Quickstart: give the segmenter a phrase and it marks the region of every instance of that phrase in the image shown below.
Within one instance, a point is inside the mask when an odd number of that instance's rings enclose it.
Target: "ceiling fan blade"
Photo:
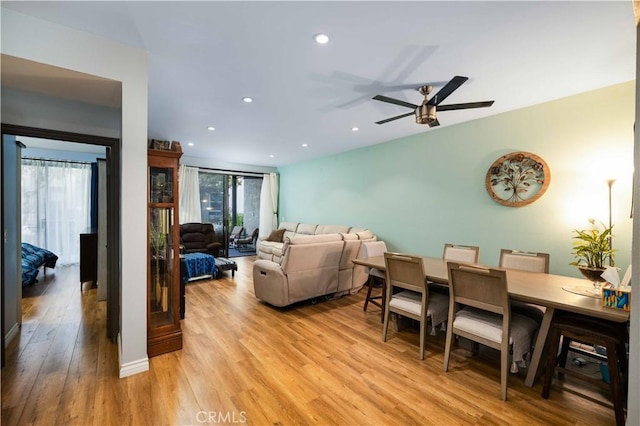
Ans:
[[[393,117],[382,120],[375,123],[376,124],[383,124],[392,121],[409,116],[414,115],[414,112],[409,112],[411,113],[407,113]]]
[[[494,101],[485,101],[481,102],[475,102],[455,104],[443,105],[436,106],[438,111],[445,111],[465,109],[488,107],[493,105]]]
[[[372,98],[375,100],[390,103],[414,109],[419,107],[418,106],[404,101],[391,98],[381,95],[377,95]]]
[[[454,91],[458,88],[465,82],[468,80],[468,77],[459,76],[455,76],[438,92],[427,102],[430,105],[437,105],[443,101]]]
[[[428,122],[428,126],[431,127],[429,128],[439,126],[440,124],[437,118],[435,120],[429,123]]]

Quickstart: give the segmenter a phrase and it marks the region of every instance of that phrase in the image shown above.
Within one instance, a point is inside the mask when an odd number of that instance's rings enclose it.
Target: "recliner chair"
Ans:
[[[188,223],[180,225],[180,245],[181,253],[197,253],[195,252],[210,254],[215,257],[219,257],[222,245],[217,239],[213,225],[209,223]]]

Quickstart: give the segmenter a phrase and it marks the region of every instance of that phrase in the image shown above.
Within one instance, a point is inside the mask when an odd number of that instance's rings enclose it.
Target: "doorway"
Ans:
[[[250,236],[253,230],[259,228],[260,197],[263,175],[256,174],[219,171],[203,169],[199,170],[200,196],[202,201],[201,210],[202,223],[213,223],[216,235],[223,245],[223,256],[227,258],[255,254],[255,246],[251,251],[251,245],[247,245],[246,250],[239,250],[230,239],[231,230],[235,227],[242,227],[243,231],[240,237]]]
[[[78,143],[105,147],[106,155],[106,269],[106,334],[112,343],[116,343],[120,327],[119,320],[120,314],[119,295],[121,284],[121,279],[119,267],[120,251],[120,178],[121,151],[119,139],[36,128],[2,124],[3,141],[5,136],[28,137]],[[7,282],[3,279],[2,283],[3,307],[16,301],[4,300]],[[20,200],[8,200],[3,193],[3,206],[9,203],[15,203]],[[9,265],[3,262],[2,269],[18,267],[16,265]],[[3,168],[7,159],[3,156]],[[18,229],[18,240],[21,239]],[[6,246],[2,251],[6,254]],[[5,225],[3,216],[3,230]],[[16,285],[22,285],[19,281]]]

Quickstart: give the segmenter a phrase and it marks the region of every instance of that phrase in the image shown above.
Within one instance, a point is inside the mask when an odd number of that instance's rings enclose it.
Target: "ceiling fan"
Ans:
[[[424,96],[424,100],[421,105],[416,105],[400,100],[380,95],[373,96],[374,100],[390,103],[414,109],[414,111],[389,118],[376,122],[376,124],[382,124],[402,118],[415,115],[417,124],[428,124],[431,128],[440,124],[437,118],[436,111],[445,111],[476,108],[490,107],[495,101],[474,102],[444,105],[440,105],[448,96],[468,80],[468,77],[459,76],[455,76],[439,91],[430,99],[426,99],[434,87],[430,86],[422,86],[417,89]]]

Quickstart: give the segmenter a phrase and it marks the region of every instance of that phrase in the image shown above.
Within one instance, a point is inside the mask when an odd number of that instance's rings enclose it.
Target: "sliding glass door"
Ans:
[[[200,169],[199,176],[201,207],[201,219],[203,223],[212,223],[219,241],[223,244],[224,257],[231,257],[238,254],[233,250],[229,251],[229,235],[234,226],[240,226],[244,228],[244,235],[249,234],[259,226],[260,196],[262,177],[260,176],[220,173]]]

